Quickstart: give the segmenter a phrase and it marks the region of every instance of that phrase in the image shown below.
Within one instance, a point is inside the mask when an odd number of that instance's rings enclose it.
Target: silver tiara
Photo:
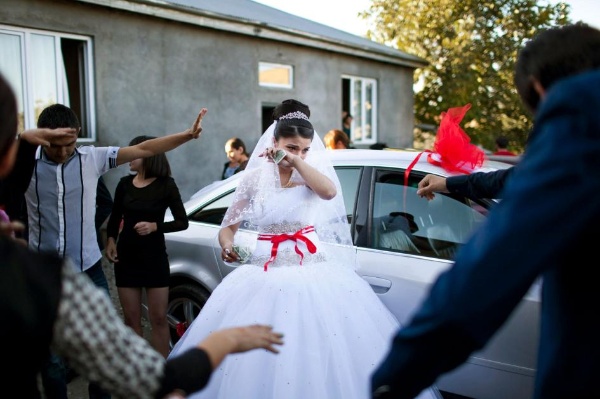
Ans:
[[[284,115],[279,118],[279,120],[284,119],[303,119],[308,121],[309,119],[307,116],[307,115],[300,111],[296,111]]]

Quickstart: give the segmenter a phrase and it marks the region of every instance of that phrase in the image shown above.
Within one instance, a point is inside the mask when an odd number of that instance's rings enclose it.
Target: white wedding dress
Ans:
[[[203,309],[171,352],[170,358],[195,345],[211,332],[221,328],[259,323],[272,325],[276,331],[284,333],[285,344],[279,348],[279,354],[258,350],[228,356],[213,374],[207,387],[190,398],[223,399],[365,399],[369,397],[370,376],[390,346],[392,336],[399,326],[397,321],[363,279],[354,272],[352,265],[336,263],[336,254],[323,252],[316,231],[303,235],[318,248],[312,255],[303,240],[280,242],[275,260],[264,269],[264,264],[271,258],[272,242],[267,240],[258,240],[250,261],[228,274],[211,295]],[[260,233],[272,234],[293,233],[312,224],[319,215],[314,199],[318,198],[306,185],[285,189],[264,202],[271,215],[287,214],[291,203],[297,207],[293,213],[296,218],[274,224],[267,216],[260,227]],[[304,256],[300,266],[300,257],[295,250],[295,244]]]

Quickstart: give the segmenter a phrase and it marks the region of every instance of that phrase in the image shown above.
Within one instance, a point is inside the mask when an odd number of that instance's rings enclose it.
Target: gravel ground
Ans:
[[[119,314],[122,316],[122,310],[118,298],[117,290],[115,284],[113,266],[104,256],[103,259],[103,266],[109,285],[111,297],[116,308]],[[70,399],[87,399],[88,397],[87,391],[88,381],[82,377],[78,377],[69,383],[68,388],[68,395]],[[143,318],[142,322],[144,329],[146,338],[148,338],[150,333],[150,329],[148,321]],[[114,395],[112,399],[115,399]]]

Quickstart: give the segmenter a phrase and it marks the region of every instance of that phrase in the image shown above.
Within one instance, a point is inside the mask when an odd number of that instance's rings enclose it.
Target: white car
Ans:
[[[459,196],[438,194],[431,202],[416,195],[417,184],[427,172],[447,176],[448,172],[428,162],[426,153],[420,157],[406,176],[406,171],[419,153],[409,151],[349,149],[329,151],[341,182],[355,247],[360,262],[358,273],[369,283],[380,298],[402,323],[406,322],[425,296],[431,284],[441,272],[452,266],[454,253],[486,217],[488,209],[497,202],[492,199],[471,199]],[[188,230],[166,234],[171,270],[170,296],[168,309],[173,341],[177,339],[199,312],[212,291],[235,266],[222,262],[217,236],[224,213],[231,202],[233,193],[244,171],[226,180],[214,183],[198,192],[185,204],[190,223]],[[436,383],[445,398],[510,399],[526,399],[532,396],[537,350],[540,297],[537,283],[524,298],[509,320],[482,351],[473,354],[465,364],[440,378]],[[488,171],[512,166],[506,163],[488,160],[480,170]],[[241,229],[238,234],[255,234]]]

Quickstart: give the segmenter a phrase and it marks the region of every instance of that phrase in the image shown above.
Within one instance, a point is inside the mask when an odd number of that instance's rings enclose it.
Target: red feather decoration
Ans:
[[[461,107],[449,108],[447,112],[442,112],[441,117],[441,121],[434,144],[433,153],[428,156],[429,162],[438,165],[451,172],[471,173],[476,168],[481,166],[484,161],[484,151],[470,142],[470,138],[459,125],[466,113],[471,107],[471,103]]]

